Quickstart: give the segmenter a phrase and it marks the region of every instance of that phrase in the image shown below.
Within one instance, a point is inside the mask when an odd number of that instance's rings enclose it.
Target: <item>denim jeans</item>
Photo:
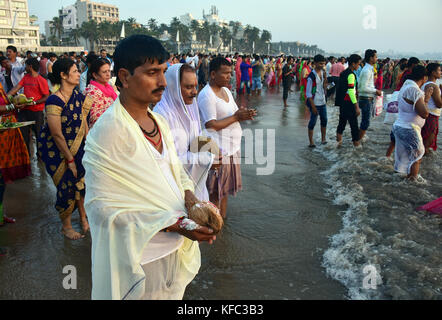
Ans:
[[[315,127],[317,122],[318,116],[320,117],[321,127],[323,128],[327,127],[328,121],[327,113],[327,109],[326,105],[322,105],[324,106],[316,106],[317,112],[318,110],[318,115],[315,115],[312,110],[311,106],[309,106],[310,111],[311,115],[310,121],[308,127],[309,130],[314,130]]]
[[[247,92],[247,94],[250,94],[251,92],[250,84],[250,80],[246,80],[248,81],[241,81],[240,88],[240,92],[242,95],[244,88],[244,84],[245,84]]]
[[[374,99],[368,99],[364,97],[360,97],[359,100],[359,105],[361,110],[362,118],[361,124],[360,126],[360,130],[367,131],[370,126],[370,122],[374,106]]]
[[[258,77],[253,77],[253,81],[252,90],[262,90],[262,85],[261,78],[260,76]]]

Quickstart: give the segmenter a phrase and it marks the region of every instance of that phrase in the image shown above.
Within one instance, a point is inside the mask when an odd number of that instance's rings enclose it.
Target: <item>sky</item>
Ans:
[[[240,1],[236,0],[200,0],[186,1],[170,0],[166,1],[138,0],[104,0],[98,1],[119,6],[121,19],[136,18],[138,22],[146,24],[151,17],[162,23],[168,24],[173,17],[177,17],[189,12],[196,18],[201,19],[203,8],[207,13],[212,5],[217,6],[220,18],[228,21],[233,20],[268,30],[272,33],[274,42],[285,41],[297,41],[316,45],[327,52],[349,53],[374,48],[381,52],[388,51],[426,53],[442,52],[442,0],[374,0],[271,0]],[[52,19],[61,7],[74,4],[76,0],[28,0],[30,13],[38,16],[42,32],[44,32],[44,21]],[[372,22],[374,8],[376,16],[376,27]],[[363,12],[370,5],[369,11]]]

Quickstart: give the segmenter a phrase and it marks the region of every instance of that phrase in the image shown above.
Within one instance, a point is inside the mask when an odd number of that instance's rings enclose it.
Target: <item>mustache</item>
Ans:
[[[160,87],[158,88],[153,91],[152,90],[152,94],[160,93],[165,91],[166,87]]]

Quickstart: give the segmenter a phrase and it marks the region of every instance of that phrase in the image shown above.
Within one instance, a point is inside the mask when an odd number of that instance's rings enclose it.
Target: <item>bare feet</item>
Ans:
[[[85,234],[90,231],[90,227],[87,219],[82,219],[81,223],[83,231],[84,235]]]
[[[338,140],[337,143],[337,147],[339,150],[342,146],[343,142],[342,140]]]
[[[79,234],[81,233],[76,232],[73,228],[65,229],[63,227],[62,232],[65,237],[71,240],[78,240],[83,238],[86,236]]]

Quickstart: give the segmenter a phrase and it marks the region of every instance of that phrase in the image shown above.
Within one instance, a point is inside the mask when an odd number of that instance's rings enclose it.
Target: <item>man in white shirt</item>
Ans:
[[[362,115],[362,119],[360,127],[360,141],[364,138],[368,129],[370,125],[370,120],[371,116],[374,106],[375,96],[382,96],[382,91],[376,89],[374,83],[375,83],[374,74],[374,66],[378,59],[376,50],[368,49],[365,54],[365,60],[366,64],[364,68],[362,69],[358,84],[359,100],[359,104],[361,111]]]
[[[213,203],[220,209],[223,218],[226,218],[228,200],[228,196],[235,196],[242,188],[241,169],[240,164],[242,131],[240,122],[253,119],[257,114],[255,110],[251,110],[244,108],[239,109],[230,91],[227,87],[230,83],[232,69],[232,65],[226,58],[218,57],[211,61],[209,68],[210,78],[210,82],[201,92],[198,98],[198,104],[200,109],[201,119],[210,136],[217,142],[223,157],[221,167],[216,171],[212,170],[209,174],[208,185],[210,200]]]
[[[149,107],[160,101],[167,85],[165,74],[169,55],[158,40],[144,35],[135,35],[121,41],[117,47],[114,55],[117,86],[121,88],[120,96],[96,123],[88,136],[83,161],[86,171],[85,179],[87,187],[85,204],[91,229],[92,243],[92,300],[181,300],[187,286],[194,278],[200,269],[201,259],[198,242],[212,242],[217,239],[212,230],[197,225],[187,218],[187,214],[199,201],[194,194],[194,184],[185,172],[177,154],[172,133],[164,118],[152,112]]]
[[[24,76],[25,72],[25,67],[23,62],[24,60],[18,57],[17,56],[17,48],[13,46],[8,46],[7,49],[7,56],[12,68],[11,77],[11,81],[12,79],[13,86],[15,86],[21,81]]]

